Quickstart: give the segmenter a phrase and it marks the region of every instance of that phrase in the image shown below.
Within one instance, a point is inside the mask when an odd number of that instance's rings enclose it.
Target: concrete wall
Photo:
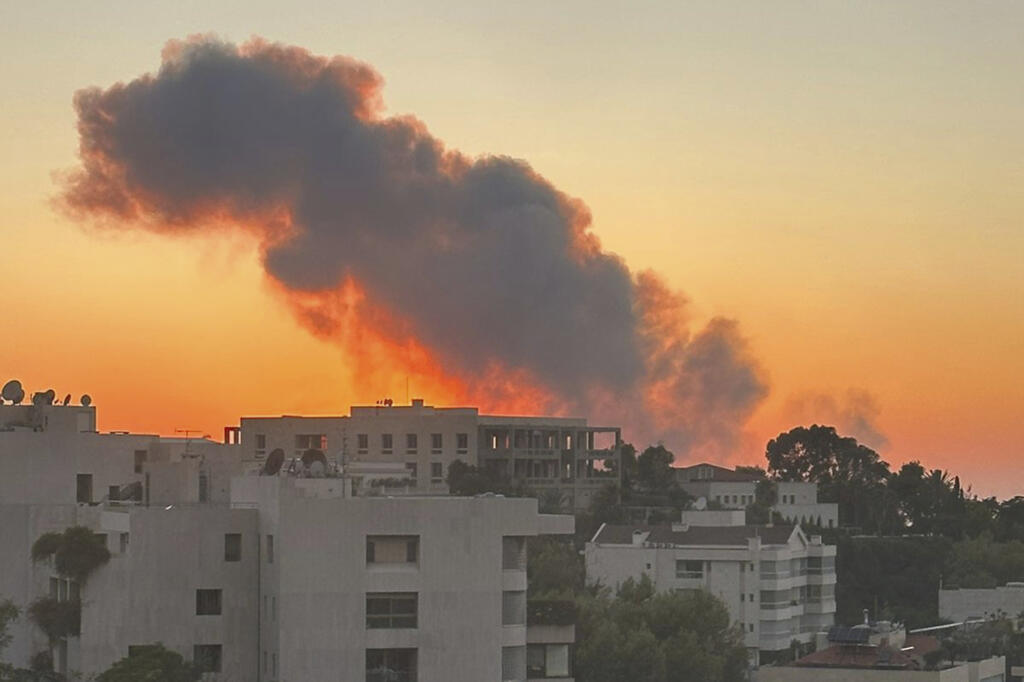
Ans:
[[[947,589],[939,590],[939,617],[955,622],[978,618],[989,618],[1001,613],[1013,618],[1024,611],[1024,583],[1013,583],[992,589]]]
[[[949,669],[938,671],[837,669],[829,668],[786,666],[764,667],[756,671],[753,678],[754,682],[986,682],[1002,681],[1005,670],[1005,657],[994,657],[983,661],[959,664]]]
[[[128,653],[128,647],[160,642],[191,660],[195,644],[221,644],[223,653],[221,682],[249,682],[256,679],[258,616],[257,572],[259,567],[256,511],[205,505],[188,507],[158,508],[135,508],[130,511],[130,541],[127,553],[117,554],[90,579],[82,594],[83,604],[79,670],[88,673],[101,672]],[[222,615],[196,615],[196,589],[222,589]],[[241,562],[225,562],[224,536],[227,532],[242,534]]]

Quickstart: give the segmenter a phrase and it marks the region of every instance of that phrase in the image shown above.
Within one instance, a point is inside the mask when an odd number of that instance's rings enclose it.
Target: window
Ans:
[[[222,611],[222,589],[196,589],[196,615],[221,615]]]
[[[144,465],[147,459],[147,450],[134,450],[134,473],[143,473]]]
[[[572,676],[571,670],[569,648],[569,644],[532,644],[527,646],[527,677],[531,679],[540,678],[563,678]]]
[[[76,481],[76,499],[78,503],[84,503],[88,504],[92,502],[92,474],[77,474]]]
[[[502,647],[502,681],[521,681],[526,679],[526,667],[527,651],[525,646],[514,646],[510,647]]]
[[[746,601],[746,597],[745,593],[741,593],[741,603]]]
[[[526,570],[526,538],[522,536],[506,536],[502,538],[503,560],[503,570]]]
[[[468,451],[468,433],[456,433],[456,448],[458,454],[466,454]]]
[[[504,591],[502,594],[502,625],[526,625],[526,591]]]
[[[218,644],[200,644],[193,647],[193,662],[200,672],[205,673],[217,673],[221,671],[222,645]]]
[[[274,563],[274,537],[271,533],[266,536],[267,550],[267,563],[270,564]]]
[[[417,434],[413,433],[407,433],[406,436],[406,450],[407,454],[416,454],[418,447],[418,443]]]
[[[207,471],[203,470],[199,471],[198,488],[198,492],[199,502],[203,503],[209,501],[209,475]]]
[[[310,449],[327,450],[327,438],[326,434],[302,434],[295,436],[295,447],[297,451],[304,451]]]
[[[754,625],[753,623],[750,623],[748,624],[749,632],[754,632]]]
[[[418,466],[416,462],[407,462],[405,466],[409,473],[409,479],[410,477],[414,482],[417,478]]]
[[[120,552],[122,555],[128,551],[130,540],[130,534],[127,532],[121,532],[119,536]]]
[[[227,562],[237,562],[241,560],[241,535],[236,533],[230,533],[224,535],[224,560]]]
[[[381,434],[381,448],[383,454],[392,454],[393,450],[393,441],[392,434]]]
[[[391,628],[417,628],[418,598],[416,593],[369,593],[366,597],[366,627],[370,629]]]
[[[120,486],[112,485],[108,486],[108,490],[107,499],[110,501],[118,501],[120,498]]]
[[[432,454],[441,454],[443,447],[443,435],[440,433],[432,433],[431,436],[431,446]]]
[[[444,481],[443,466],[442,462],[431,462],[431,483],[441,483]]]
[[[366,682],[417,682],[417,649],[366,649]]]
[[[256,448],[257,451],[262,451],[266,449],[266,434],[255,434]]]
[[[368,434],[362,433],[357,435],[357,448],[359,454],[367,454],[369,446],[368,443],[369,439]]]
[[[698,560],[686,560],[676,559],[676,579],[703,579],[703,562]]]
[[[419,536],[367,536],[366,547],[367,564],[417,564],[418,558]]]

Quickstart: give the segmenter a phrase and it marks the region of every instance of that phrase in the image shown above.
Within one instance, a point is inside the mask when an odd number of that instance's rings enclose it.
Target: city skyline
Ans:
[[[1020,453],[1024,308],[1012,300],[1021,283],[1018,179],[1023,135],[1016,126],[1024,101],[1011,78],[1024,53],[1012,36],[1024,13],[1006,3],[982,18],[952,4],[918,4],[848,15],[834,6],[803,15],[796,4],[740,15],[700,3],[638,16],[601,7],[563,46],[554,39],[569,17],[528,5],[488,42],[501,15],[459,7],[441,23],[381,10],[356,18],[318,6],[325,23],[294,17],[275,25],[264,6],[248,22],[192,8],[189,21],[117,7],[146,29],[110,45],[93,39],[112,17],[75,8],[54,21],[46,7],[22,8],[2,32],[13,58],[0,71],[19,93],[0,117],[5,131],[0,200],[9,221],[0,261],[8,280],[8,322],[0,365],[30,389],[91,394],[104,412],[101,428],[166,433],[185,427],[213,433],[247,414],[337,413],[386,395],[403,400],[408,370],[388,375],[373,385],[358,384],[337,345],[319,339],[297,324],[281,292],[263,275],[259,250],[241,234],[169,239],[156,234],[103,229],[70,219],[51,206],[62,185],[51,176],[76,167],[73,92],[155,73],[164,41],[210,30],[238,44],[254,33],[326,56],[349,55],[381,73],[387,114],[414,114],[439,140],[473,157],[493,153],[522,158],[556,187],[590,207],[593,234],[635,272],[653,269],[688,299],[686,320],[692,334],[717,315],[736,320],[769,389],[737,426],[740,438],[718,461],[762,465],[766,439],[801,423],[826,422],[874,447],[894,466],[911,459],[960,473],[980,494],[1016,495],[1004,472]],[[466,396],[439,371],[410,377],[410,395],[443,406]],[[423,40],[395,50],[393,35],[421,26]],[[513,58],[507,51],[514,32],[522,28],[528,58]],[[63,34],[76,22],[80,43]]]

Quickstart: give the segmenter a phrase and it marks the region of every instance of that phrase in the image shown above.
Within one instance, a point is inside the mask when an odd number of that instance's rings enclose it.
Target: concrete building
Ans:
[[[763,667],[756,673],[756,682],[1004,682],[1006,665],[1005,657],[994,657],[979,661],[957,662],[940,661],[933,666],[928,665],[928,655],[938,650],[941,644],[935,637],[924,634],[908,634],[901,625],[882,621],[849,627],[837,626],[831,629],[816,651],[789,664]]]
[[[226,431],[226,441],[240,443],[245,458],[260,462],[278,448],[288,460],[300,458],[309,448],[323,452],[333,467],[346,470],[355,464],[392,463],[404,466],[417,492],[445,493],[448,467],[456,460],[486,468],[501,477],[528,487],[543,499],[567,510],[588,508],[593,494],[609,483],[619,483],[621,438],[620,428],[589,426],[583,418],[481,416],[475,408],[437,408],[415,398],[409,406],[353,406],[348,416],[308,417],[242,417],[239,428]]]
[[[724,601],[733,619],[742,627],[753,664],[758,665],[761,652],[775,652],[789,648],[792,640],[809,643],[817,632],[825,631],[833,624],[835,612],[835,546],[823,545],[819,536],[807,537],[798,525],[757,527],[744,525],[744,511],[683,512],[681,523],[659,526],[635,526],[603,525],[585,548],[587,580],[614,586],[647,573],[658,590],[706,589]]]
[[[81,601],[80,634],[51,641],[25,616],[15,623],[6,656],[15,666],[27,667],[34,653],[51,652],[57,671],[96,674],[137,649],[159,642],[201,665],[205,680],[257,682],[504,680],[551,679],[571,682],[572,622],[527,624],[526,542],[537,534],[572,534],[572,516],[538,514],[536,499],[468,498],[408,494],[360,497],[352,480],[330,472],[316,479],[303,471],[259,476],[238,445],[143,435],[95,433],[95,409],[47,405],[24,424],[25,410],[4,404],[0,413],[0,505],[0,598],[11,597],[23,611],[36,597]],[[46,532],[81,524],[100,535],[113,556],[81,586],[58,574],[51,560],[31,562],[31,544]]]
[[[988,589],[963,589],[955,588],[939,590],[939,618],[953,622],[963,622],[971,620],[983,620],[993,618],[1015,618],[1024,612],[1024,582],[1012,582],[1000,587]]]
[[[755,473],[738,471],[707,463],[702,463],[690,466],[675,468],[676,480],[682,488],[695,497],[704,497],[708,502],[725,509],[744,509],[755,501],[757,483],[763,478]],[[839,526],[838,504],[818,502],[817,483],[776,481],[778,502],[771,508],[789,522],[830,528]]]

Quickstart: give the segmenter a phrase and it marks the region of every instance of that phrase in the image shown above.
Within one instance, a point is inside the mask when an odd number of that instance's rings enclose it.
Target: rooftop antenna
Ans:
[[[409,377],[408,374],[406,377],[406,403],[410,405]]]
[[[198,456],[190,451],[191,440],[192,434],[196,434],[201,433],[201,430],[189,429],[175,429],[175,433],[183,433],[185,436],[185,450],[182,456],[189,457],[193,457]]]
[[[20,381],[13,379],[5,383],[0,394],[4,400],[10,401],[13,404],[20,404],[25,396],[25,392]]]

